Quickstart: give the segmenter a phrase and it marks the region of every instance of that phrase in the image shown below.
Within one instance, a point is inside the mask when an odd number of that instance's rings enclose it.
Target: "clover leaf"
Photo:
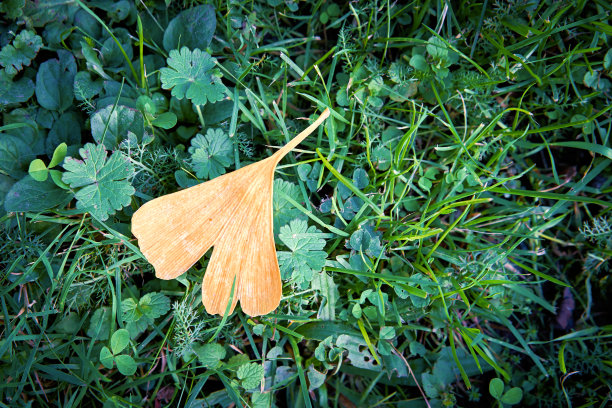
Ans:
[[[12,44],[4,46],[0,52],[0,64],[4,67],[7,74],[13,76],[25,66],[29,66],[31,61],[36,55],[42,46],[43,45],[42,38],[33,32],[28,30],[24,30],[17,35],[13,40]]]
[[[107,160],[107,152],[103,145],[96,145],[89,143],[78,151],[83,160],[67,157],[62,165],[67,172],[61,177],[63,182],[78,190],[75,195],[77,202],[77,208],[87,211],[96,217],[103,221],[118,210],[130,204],[131,198],[135,191],[128,180],[135,174],[134,166],[123,153],[116,151]]]
[[[130,335],[127,329],[119,329],[113,333],[110,344],[111,344],[110,350],[106,345],[101,349],[99,358],[101,363],[108,369],[112,369],[115,362],[117,365],[118,371],[122,374],[127,376],[136,373],[137,365],[133,357],[125,354],[118,354],[128,346],[130,341]]]
[[[322,238],[326,236],[313,226],[308,227],[306,221],[299,219],[295,219],[288,225],[281,227],[279,237],[281,240],[291,251],[279,251],[278,256],[279,264],[282,276],[285,280],[290,277],[301,286],[306,286],[312,279],[314,273],[321,271],[325,263],[326,254],[323,250],[326,241]]]
[[[206,135],[197,134],[192,140],[189,150],[192,158],[192,165],[198,178],[214,178],[225,173],[225,168],[231,165],[233,154],[233,145],[227,134],[220,129],[208,129]]]
[[[180,100],[186,97],[197,105],[203,105],[209,102],[213,103],[222,99],[227,89],[221,82],[219,70],[215,69],[216,59],[212,58],[211,55],[196,48],[191,52],[187,47],[183,47],[180,51],[176,50],[171,50],[167,61],[168,67],[160,69],[161,76],[162,88],[166,89],[170,89],[173,96]]]

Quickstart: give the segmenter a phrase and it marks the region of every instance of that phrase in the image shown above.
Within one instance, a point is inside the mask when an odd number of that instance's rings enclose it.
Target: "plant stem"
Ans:
[[[199,105],[194,105],[196,106],[196,110],[203,130],[205,127],[205,123],[202,112]]]

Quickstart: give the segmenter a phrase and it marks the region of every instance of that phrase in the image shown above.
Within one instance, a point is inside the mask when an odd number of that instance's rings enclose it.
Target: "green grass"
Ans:
[[[0,110],[0,195],[3,201],[0,242],[0,406],[69,406],[140,407],[169,406],[333,407],[356,406],[432,407],[455,406],[603,407],[609,405],[612,373],[609,263],[612,255],[612,149],[610,145],[612,93],[611,6],[605,1],[575,1],[390,2],[254,1],[211,2],[208,8],[195,1],[24,3],[14,0],[0,6]],[[299,239],[325,241],[325,255],[295,268],[281,262],[283,296],[279,308],[267,316],[249,317],[238,308],[229,316],[208,316],[201,302],[201,283],[210,253],[177,280],[159,281],[130,233],[130,216],[147,201],[265,158],[293,137],[326,107],[332,110],[331,118],[282,162],[276,170],[274,213],[277,251],[291,252],[277,233],[295,219],[317,229]],[[210,130],[212,139],[229,147],[197,157],[192,140]],[[66,143],[68,160],[48,171],[46,167],[60,143]],[[92,163],[94,149],[103,144],[108,152],[107,163]],[[123,170],[102,176],[113,159]],[[171,54],[185,45],[191,51]],[[113,354],[101,359],[103,347]]]

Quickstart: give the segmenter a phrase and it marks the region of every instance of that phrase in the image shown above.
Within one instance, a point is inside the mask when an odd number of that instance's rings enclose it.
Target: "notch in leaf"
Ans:
[[[234,295],[230,310],[230,314],[239,299],[244,312],[251,316],[263,315],[272,311],[279,305],[282,292],[282,287],[273,234],[272,204],[275,167],[283,157],[316,129],[330,115],[327,108],[318,119],[272,156],[235,171],[187,189],[152,200],[145,204],[132,216],[132,232],[137,237],[141,251],[155,268],[156,276],[162,279],[173,279],[184,273],[202,257],[210,248],[214,247],[204,278],[202,288],[202,300],[208,313],[222,315],[229,303],[232,286],[235,280]]]

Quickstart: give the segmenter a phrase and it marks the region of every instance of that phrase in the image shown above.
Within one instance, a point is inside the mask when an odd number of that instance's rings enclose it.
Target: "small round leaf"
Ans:
[[[113,368],[113,363],[114,359],[112,354],[108,347],[105,346],[101,349],[100,354],[100,361],[106,368],[111,369]]]
[[[503,396],[501,400],[502,403],[510,405],[514,405],[519,403],[522,399],[523,395],[523,392],[521,388],[515,387],[507,391]]]
[[[130,340],[130,336],[128,330],[124,329],[119,329],[112,335],[111,340],[111,347],[112,351],[115,355],[119,353],[126,348]]]
[[[177,124],[177,117],[174,113],[170,112],[165,112],[156,117],[152,122],[153,125],[164,129],[170,129]]]
[[[489,389],[490,395],[497,399],[501,399],[504,389],[504,384],[502,380],[498,378],[495,378],[490,381],[489,385]]]
[[[62,177],[63,173],[57,170],[49,170],[49,173],[54,183],[59,187],[65,190],[70,190],[70,186],[65,183],[62,181]]]
[[[61,163],[64,159],[67,153],[67,144],[63,142],[59,145],[58,145],[54,151],[51,161],[47,167],[52,168]]]
[[[44,162],[40,159],[35,159],[30,163],[28,172],[33,179],[40,182],[45,181],[48,177],[48,171],[47,167]]]
[[[128,355],[119,355],[115,357],[116,364],[117,362],[117,367],[120,373],[127,376],[132,375],[136,372],[137,367],[136,363],[132,357]]]

